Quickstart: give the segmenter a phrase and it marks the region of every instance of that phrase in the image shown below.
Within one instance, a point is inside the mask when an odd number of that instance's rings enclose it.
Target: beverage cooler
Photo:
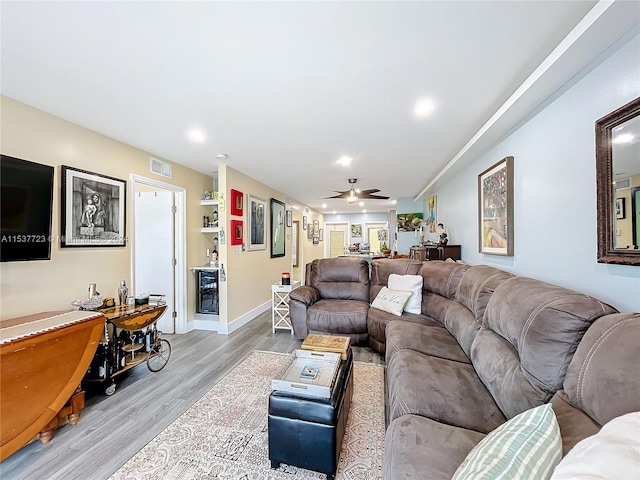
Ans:
[[[196,270],[197,288],[197,300],[196,313],[219,315],[219,298],[218,281],[219,279],[217,270]]]

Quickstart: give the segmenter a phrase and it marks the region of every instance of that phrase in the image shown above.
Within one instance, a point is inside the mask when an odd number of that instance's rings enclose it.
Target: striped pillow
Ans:
[[[542,480],[549,479],[562,456],[562,445],[559,427],[554,413],[549,403],[526,411],[514,417],[487,435],[480,443],[476,445],[456,471],[452,480],[466,480],[531,479]]]

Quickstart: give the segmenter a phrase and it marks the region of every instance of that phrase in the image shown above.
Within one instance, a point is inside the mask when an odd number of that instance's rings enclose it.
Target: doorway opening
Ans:
[[[158,322],[158,328],[165,333],[187,333],[186,234],[186,189],[181,187],[136,175],[131,175],[131,190],[133,201],[132,247],[131,278],[132,291],[138,293],[146,292],[164,294],[168,305],[167,312]]]

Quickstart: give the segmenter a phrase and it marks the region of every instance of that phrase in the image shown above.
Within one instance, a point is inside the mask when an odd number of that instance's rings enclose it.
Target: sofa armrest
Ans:
[[[302,286],[296,289],[295,289],[290,292],[290,299],[296,301],[300,302],[304,304],[308,307],[312,305],[320,299],[319,291],[315,288],[310,286]]]

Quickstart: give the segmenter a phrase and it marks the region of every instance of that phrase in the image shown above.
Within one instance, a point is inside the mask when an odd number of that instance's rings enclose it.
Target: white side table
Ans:
[[[301,282],[292,280],[290,285],[283,285],[280,283],[275,283],[271,285],[272,299],[272,333],[275,333],[276,329],[284,329],[289,330],[293,336],[293,329],[290,318],[289,299],[289,293],[296,288],[300,286]]]

